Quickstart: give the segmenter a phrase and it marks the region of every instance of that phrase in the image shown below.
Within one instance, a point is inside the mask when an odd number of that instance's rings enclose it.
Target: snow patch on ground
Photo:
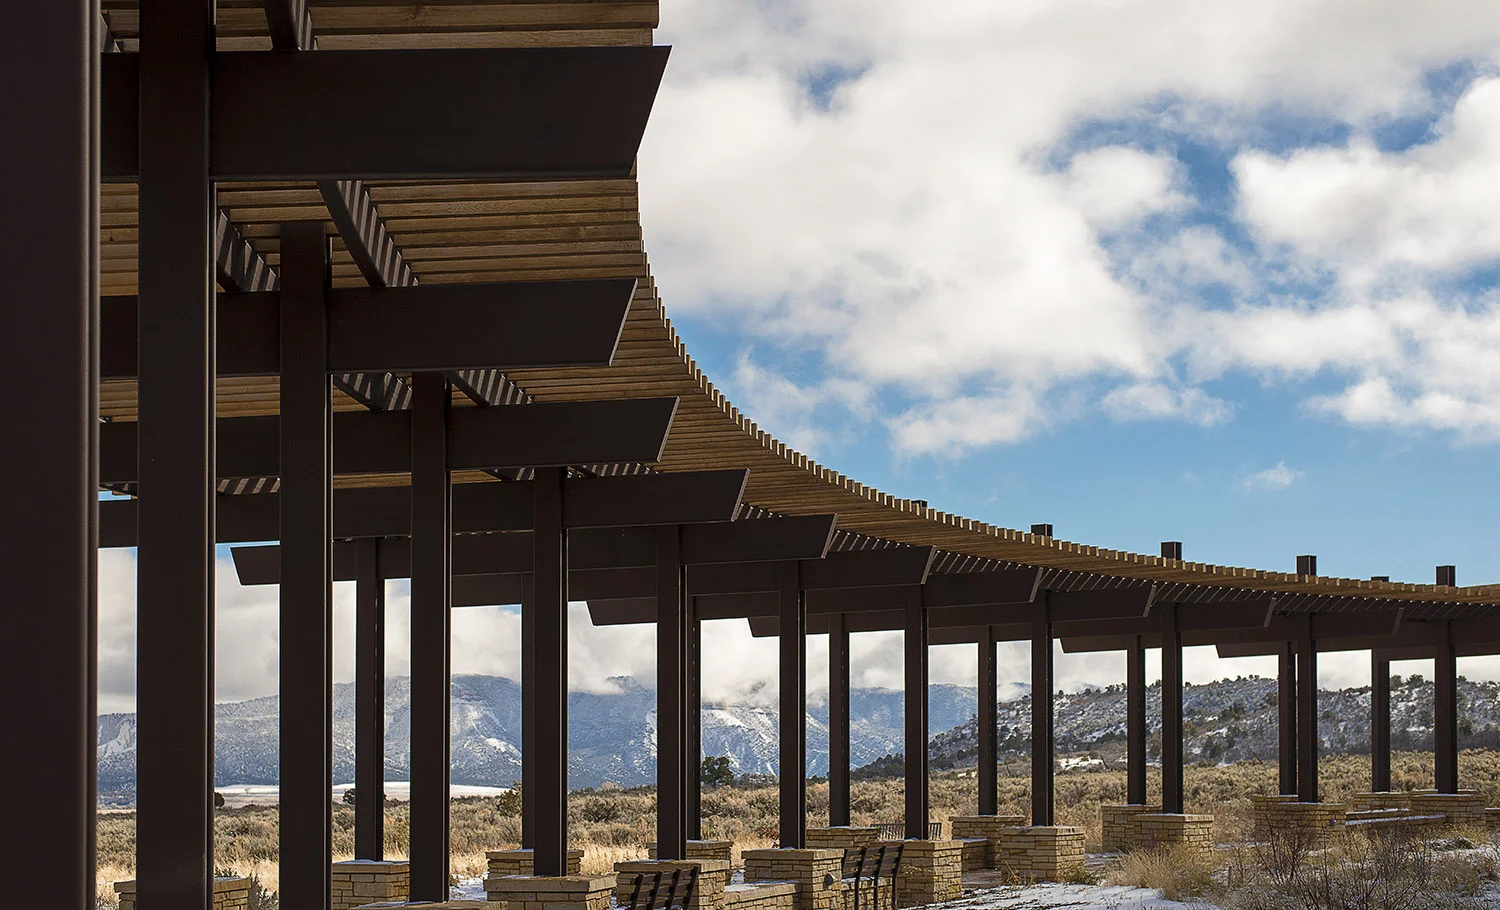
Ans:
[[[1159,890],[1122,886],[1041,883],[1027,886],[1005,886],[977,891],[967,897],[940,906],[954,910],[1213,910],[1202,902],[1187,903],[1165,899]]]

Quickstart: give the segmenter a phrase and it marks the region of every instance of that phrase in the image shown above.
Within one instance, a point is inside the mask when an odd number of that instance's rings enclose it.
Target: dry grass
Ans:
[[[577,792],[569,796],[569,833],[572,844],[584,848],[583,868],[586,873],[608,872],[615,861],[645,856],[645,844],[654,839],[655,797],[650,787],[622,790]],[[1274,763],[1244,762],[1228,766],[1195,766],[1185,769],[1185,792],[1188,810],[1215,814],[1214,840],[1222,844],[1248,841],[1252,795],[1274,793],[1278,776]],[[779,797],[775,786],[731,786],[706,789],[702,796],[704,838],[733,840],[736,866],[743,850],[775,846]],[[451,807],[453,871],[463,878],[483,874],[485,850],[515,848],[520,840],[519,801],[513,797],[455,799]],[[268,888],[276,889],[277,817],[274,806],[218,810],[215,819],[215,866],[258,876]],[[1089,849],[1097,849],[1101,838],[1099,805],[1126,801],[1126,780],[1124,771],[1069,771],[1056,774],[1056,813],[1059,824],[1082,827]],[[98,818],[100,897],[113,898],[110,882],[134,877],[134,812],[107,812]],[[901,780],[854,781],[851,796],[851,821],[857,826],[901,820],[904,794]],[[978,811],[973,776],[947,772],[935,774],[929,783],[932,818],[941,820]],[[1335,756],[1323,758],[1321,780],[1325,800],[1338,801],[1369,788],[1368,756]],[[1460,753],[1461,780],[1484,796],[1488,805],[1500,805],[1500,753],[1472,750]],[[1024,762],[1005,765],[999,783],[999,809],[1002,814],[1029,815],[1029,772]],[[1392,781],[1397,790],[1431,786],[1431,754],[1404,753],[1393,756]],[[409,814],[405,803],[391,803],[386,810],[385,853],[392,858],[406,857],[409,844]],[[353,856],[353,808],[336,805],[333,814],[334,857]],[[809,826],[827,825],[827,784],[813,784],[808,787]],[[1159,798],[1159,774],[1150,775],[1151,798]],[[1467,832],[1471,843],[1488,843],[1487,833]]]
[[[1200,855],[1180,847],[1135,851],[1124,856],[1119,866],[1110,876],[1110,883],[1134,887],[1157,889],[1169,900],[1183,900],[1200,895],[1213,885],[1213,869]]]

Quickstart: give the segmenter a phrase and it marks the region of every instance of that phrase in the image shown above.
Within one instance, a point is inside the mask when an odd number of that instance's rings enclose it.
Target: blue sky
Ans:
[[[657,40],[674,48],[638,163],[645,245],[666,309],[707,375],[762,427],[826,464],[893,494],[1008,527],[1050,522],[1062,538],[1145,553],[1175,539],[1192,560],[1290,571],[1298,553],[1316,553],[1322,573],[1430,583],[1436,564],[1456,564],[1460,584],[1500,583],[1500,18],[1487,0],[1259,0],[939,0],[663,0]],[[240,587],[220,559],[217,694],[229,701],[276,692],[276,589]],[[134,693],[134,557],[114,550],[101,557],[101,707],[128,711]],[[573,686],[606,689],[612,676],[653,677],[651,628],[592,630],[578,605],[569,642]],[[751,641],[742,623],[715,623],[706,633],[717,659],[704,688],[709,698],[774,697],[774,641]],[[520,657],[513,609],[456,611],[454,670],[516,676]],[[900,687],[899,634],[860,635],[853,658],[856,684]],[[1124,674],[1116,655],[1061,659],[1060,685],[1109,684]],[[1219,662],[1207,649],[1189,649],[1189,680],[1274,670],[1266,661]],[[338,586],[335,677],[352,677],[352,593]],[[973,683],[973,648],[934,648],[933,680]],[[391,587],[389,672],[405,673],[405,585]],[[1324,658],[1324,686],[1364,685],[1367,654]],[[818,698],[827,652],[819,638],[809,641],[809,684]],[[1001,675],[1013,683],[1028,676],[1023,648],[1002,652]],[[1462,662],[1469,676],[1500,679],[1500,658]]]

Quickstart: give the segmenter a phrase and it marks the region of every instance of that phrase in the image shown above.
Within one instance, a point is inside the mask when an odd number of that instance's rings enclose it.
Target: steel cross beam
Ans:
[[[558,47],[488,49],[325,51],[314,53],[208,52],[205,58],[211,115],[207,128],[210,180],[290,180],[411,178],[629,177],[669,52],[667,47]],[[107,180],[132,181],[139,169],[141,55],[115,52],[102,55],[102,174]],[[263,116],[267,97],[277,99],[277,117]],[[391,110],[402,111],[403,129],[390,129]]]
[[[454,408],[447,425],[448,469],[456,471],[511,467],[562,466],[584,463],[639,463],[659,461],[679,402],[674,398],[539,403],[524,407]],[[414,418],[410,411],[344,412],[333,416],[333,473],[354,475],[410,473],[412,462],[410,443]],[[216,465],[218,478],[275,477],[281,470],[278,447],[283,418],[270,416],[218,418],[215,429],[221,452]],[[100,427],[100,484],[134,483],[137,478],[137,422],[115,422]]]
[[[328,371],[333,374],[386,371],[447,371],[491,367],[608,366],[612,361],[636,285],[634,278],[623,278],[386,288],[337,288],[329,291]],[[280,370],[276,293],[220,294],[214,311],[220,326],[217,369],[220,376],[272,376]],[[140,321],[137,297],[115,296],[102,301],[101,376],[109,381],[137,378],[137,328]]]

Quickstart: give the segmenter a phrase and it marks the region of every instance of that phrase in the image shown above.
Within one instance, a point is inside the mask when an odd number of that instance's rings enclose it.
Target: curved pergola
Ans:
[[[643,245],[634,157],[667,56],[652,44],[659,11],[652,0],[534,2],[351,0],[106,0],[29,4],[0,53],[38,86],[7,119],[31,141],[6,148],[16,182],[13,219],[32,228],[0,251],[19,305],[6,356],[42,390],[19,397],[16,426],[45,429],[35,446],[7,446],[4,476],[23,479],[11,500],[6,568],[26,598],[58,607],[21,612],[18,640],[38,643],[3,678],[52,681],[21,721],[65,730],[62,763],[38,753],[20,810],[66,817],[17,859],[56,900],[57,882],[90,886],[92,814],[94,546],[140,547],[140,876],[149,900],[192,902],[213,873],[201,861],[212,772],[213,544],[281,540],[279,551],[236,553],[242,578],[282,583],[282,893],[326,895],[330,580],[359,580],[359,853],[380,856],[381,580],[413,578],[412,897],[444,896],[447,876],[447,609],[465,604],[522,602],[526,644],[526,835],[539,873],[566,868],[566,601],[586,598],[598,623],[657,622],[660,677],[659,844],[668,859],[697,833],[697,625],[703,618],[740,617],[782,641],[782,846],[800,846],[805,830],[805,635],[831,634],[835,701],[833,824],[847,823],[847,635],[887,627],[907,632],[907,833],[925,836],[927,644],[979,642],[982,716],[993,731],[995,641],[1030,640],[1034,691],[1050,693],[1053,643],[1130,651],[1132,798],[1144,800],[1144,648],[1164,648],[1166,811],[1181,806],[1181,647],[1193,643],[1276,651],[1296,673],[1300,700],[1314,698],[1320,642],[1429,649],[1439,661],[1438,789],[1457,791],[1453,657],[1500,641],[1500,588],[1321,577],[1310,560],[1293,573],[1185,562],[1178,544],[1155,556],[1108,550],[964,518],[870,488],[786,447],[733,406],[695,364],[671,324]],[[1033,823],[1051,824],[1051,697],[1034,699]],[[1296,713],[1301,762],[1283,762],[1283,785],[1316,800],[1316,711]],[[994,813],[994,736],[981,736],[981,759],[981,812]]]

